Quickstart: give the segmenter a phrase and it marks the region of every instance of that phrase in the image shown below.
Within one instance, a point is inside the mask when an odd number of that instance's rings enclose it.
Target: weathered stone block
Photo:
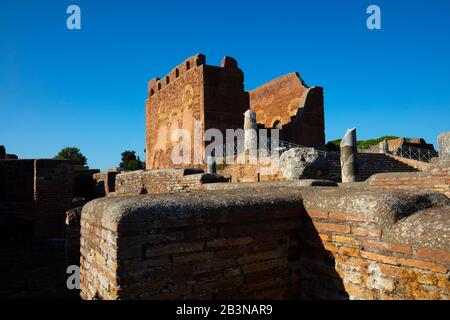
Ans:
[[[281,155],[279,164],[280,170],[286,180],[305,179],[327,179],[329,175],[329,165],[327,159],[319,154],[318,151],[313,148],[294,148],[285,152]]]

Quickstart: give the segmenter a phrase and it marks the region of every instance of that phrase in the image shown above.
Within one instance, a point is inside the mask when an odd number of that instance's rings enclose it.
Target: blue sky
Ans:
[[[309,86],[323,86],[325,91],[326,141],[342,137],[347,127],[357,127],[360,140],[385,135],[422,137],[435,144],[438,133],[450,130],[450,1],[442,0],[412,1],[317,0],[313,1],[288,0],[174,1],[115,0],[109,1],[1,0],[0,5],[0,144],[4,144],[9,152],[18,154],[22,158],[52,157],[64,146],[77,146],[87,156],[89,167],[105,169],[118,164],[122,150],[135,150],[144,159],[145,137],[145,104],[147,83],[152,77],[164,75],[184,59],[197,53],[206,53],[208,64],[218,65],[224,54],[235,57],[244,71],[246,89],[252,89],[284,73],[298,71]],[[379,4],[382,14],[382,29],[374,32],[366,28],[366,8],[371,4]],[[82,30],[70,31],[66,28],[66,9],[72,3],[81,7]]]

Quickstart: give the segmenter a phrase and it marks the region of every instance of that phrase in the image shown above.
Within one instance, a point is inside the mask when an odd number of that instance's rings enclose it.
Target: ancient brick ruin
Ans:
[[[69,161],[38,159],[35,160],[0,160],[0,214],[5,221],[11,222],[16,221],[19,227],[10,229],[7,223],[3,223],[4,232],[15,232],[27,224],[32,231],[26,236],[38,239],[61,238],[64,234],[64,226],[65,212],[71,208],[73,196],[73,166]],[[10,217],[5,219],[6,215]]]
[[[174,165],[170,155],[173,148],[177,141],[171,142],[171,135],[174,129],[186,129],[191,133],[192,157],[194,161],[194,144],[195,120],[201,124],[199,131],[202,140],[204,131],[211,128],[219,129],[225,137],[225,129],[243,129],[243,113],[250,108],[256,113],[259,128],[279,129],[284,140],[305,146],[323,148],[325,144],[324,127],[323,92],[320,87],[308,88],[297,73],[285,75],[249,92],[244,91],[244,75],[236,60],[230,57],[224,57],[220,67],[206,65],[206,56],[199,54],[184,61],[163,78],[152,79],[148,86],[148,98],[146,102],[146,169],[185,167],[187,165]],[[204,167],[204,159],[200,158],[199,167]],[[203,150],[207,143],[202,143]]]
[[[64,238],[64,229],[65,213],[74,206],[82,205],[88,201],[98,197],[97,190],[97,184],[93,177],[100,170],[91,169],[75,166],[69,161],[49,159],[20,159],[16,156],[0,158],[0,216],[2,220],[2,237],[7,240],[9,237],[33,239],[39,241],[44,241],[50,239]]]
[[[115,195],[93,201],[84,206],[81,218],[81,296],[85,299],[146,299],[155,300],[178,299],[347,299],[369,300],[450,299],[450,219],[450,202],[447,191],[450,184],[446,146],[442,146],[442,157],[433,163],[417,163],[412,160],[402,160],[424,172],[378,174],[367,181],[343,184],[319,180],[283,181],[280,177],[266,182],[222,182],[200,178],[208,175],[193,169],[164,169],[118,174]],[[388,183],[381,177],[389,177],[396,183]],[[236,166],[242,171],[247,165]]]
[[[414,191],[384,191],[371,188],[301,187],[259,184],[251,186],[241,184],[234,190],[221,190],[216,183],[214,191],[199,191],[195,193],[166,193],[140,196],[112,197],[95,200],[84,207],[81,222],[81,254],[82,298],[89,299],[342,299],[448,299],[450,294],[449,280],[450,254],[448,240],[439,235],[449,234],[448,219],[450,211],[448,198],[439,193]]]
[[[121,169],[112,169],[105,172],[74,167],[69,161],[43,159],[21,160],[6,156],[6,150],[0,148],[0,217],[3,223],[2,234],[9,239],[22,233],[41,243],[53,238],[65,240],[65,265],[80,264],[81,299],[120,299],[383,299],[450,299],[450,132],[438,136],[439,156],[426,163],[373,149],[357,155],[359,174],[352,182],[342,184],[339,152],[325,152],[323,89],[319,87],[308,88],[296,73],[284,75],[254,90],[244,91],[243,73],[233,58],[225,57],[220,67],[207,65],[205,56],[197,55],[188,59],[163,78],[150,80],[146,105],[146,170],[126,172]],[[305,149],[327,163],[327,178],[304,178],[288,179],[280,169],[266,175],[260,174],[272,164],[226,164],[206,173],[203,155],[198,163],[175,165],[170,157],[175,143],[170,140],[173,129],[186,128],[194,144],[196,129],[201,135],[208,129],[243,129],[245,112],[259,128],[280,129],[280,139],[296,146],[314,147]],[[431,149],[424,141],[399,140],[390,141],[387,149],[413,145]],[[207,144],[201,143],[202,155]]]

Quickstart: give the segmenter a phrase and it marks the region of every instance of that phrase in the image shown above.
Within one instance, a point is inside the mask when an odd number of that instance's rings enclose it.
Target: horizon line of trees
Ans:
[[[88,160],[81,152],[79,148],[75,147],[65,147],[59,151],[57,155],[54,156],[54,159],[59,160],[67,160],[71,161],[75,165],[86,166]],[[145,168],[145,163],[137,156],[135,151],[131,150],[126,150],[121,153],[121,160],[118,167],[128,171],[140,170]]]

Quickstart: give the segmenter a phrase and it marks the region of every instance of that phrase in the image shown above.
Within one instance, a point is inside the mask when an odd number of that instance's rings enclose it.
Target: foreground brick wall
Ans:
[[[411,173],[386,173],[374,175],[367,181],[368,185],[379,188],[394,189],[408,189],[412,188],[417,189],[428,189],[443,193],[448,197],[450,197],[450,166],[436,166],[436,167],[425,172]]]
[[[449,271],[450,263],[450,241],[440,235],[449,234],[450,207],[447,198],[440,194],[423,191],[400,191],[388,192],[371,188],[358,188],[266,187],[263,183],[245,189],[184,194],[162,194],[153,196],[111,197],[93,201],[84,206],[81,221],[81,260],[82,298],[87,299],[221,299],[234,298],[259,299],[450,299]]]
[[[156,199],[150,196],[123,198],[107,198],[91,202],[83,208],[81,223],[81,271],[82,297],[86,299],[97,297],[104,299],[224,299],[238,298],[259,299],[298,297],[299,292],[298,278],[296,268],[298,240],[297,235],[300,225],[300,198],[291,193],[290,200],[272,198],[268,191],[258,197],[260,205],[252,207],[247,205],[244,198],[240,198],[239,193],[221,195],[221,200],[213,200],[210,193],[207,200],[203,201],[204,195],[199,193],[195,195],[177,194],[177,201],[170,195],[159,195]],[[128,213],[120,218],[113,213],[118,207],[125,208]],[[229,204],[234,209],[228,210],[225,204]],[[112,209],[101,212],[101,207]]]
[[[317,191],[303,192],[304,202],[307,214],[303,225],[312,227],[304,232],[309,241],[318,235],[321,246],[330,254],[329,259],[319,259],[310,251],[311,256],[302,261],[302,265],[309,273],[302,285],[305,295],[313,298],[324,299],[346,297],[353,299],[380,299],[384,300],[407,299],[450,299],[449,269],[450,265],[450,244],[448,238],[441,241],[432,238],[429,234],[434,233],[439,237],[449,232],[449,223],[450,207],[415,213],[399,222],[398,215],[412,203],[417,207],[423,206],[427,203],[435,201],[425,196],[411,194],[406,199],[403,193],[395,194],[349,190],[328,190],[321,196]],[[342,282],[342,287],[337,292],[335,284],[330,288],[329,283]],[[329,200],[320,202],[316,200],[325,195]],[[317,235],[311,235],[311,230],[317,230]],[[382,204],[389,199],[391,203]]]

